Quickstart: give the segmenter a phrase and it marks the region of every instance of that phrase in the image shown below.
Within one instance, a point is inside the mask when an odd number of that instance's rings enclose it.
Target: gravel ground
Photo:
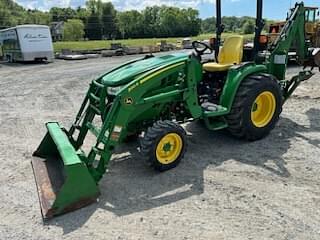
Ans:
[[[66,126],[70,125],[79,107],[90,82],[94,77],[117,65],[127,61],[129,57],[117,57],[110,59],[104,58],[70,62],[59,60],[52,64],[4,65],[0,66],[0,162],[0,239],[20,240],[25,239],[195,239],[278,239],[316,240],[320,238],[320,102],[320,73],[303,84],[285,106],[284,111],[278,125],[269,137],[257,142],[246,142],[234,139],[226,132],[210,132],[196,122],[185,126],[189,134],[189,143],[188,152],[182,162],[176,169],[160,174],[153,171],[143,164],[136,150],[137,144],[133,143],[122,146],[111,162],[109,172],[100,183],[102,194],[98,203],[54,219],[43,225],[30,161],[31,156],[45,133],[44,122],[57,120]],[[288,72],[293,73],[300,70],[296,67],[291,67]]]

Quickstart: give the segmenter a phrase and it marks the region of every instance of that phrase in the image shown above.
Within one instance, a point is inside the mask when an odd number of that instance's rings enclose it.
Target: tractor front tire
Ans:
[[[270,75],[264,74],[250,76],[243,80],[238,90],[230,113],[226,118],[228,124],[230,133],[236,137],[246,139],[250,141],[253,141],[261,139],[267,136],[274,128],[279,119],[279,117],[282,111],[282,96],[280,87],[276,79],[275,79]]]
[[[166,120],[164,121],[158,121],[154,123],[152,127],[149,127],[144,136],[140,142],[140,151],[143,157],[146,161],[148,165],[161,172],[169,170],[176,167],[180,162],[184,155],[186,150],[186,133],[184,129],[179,125],[170,121]]]

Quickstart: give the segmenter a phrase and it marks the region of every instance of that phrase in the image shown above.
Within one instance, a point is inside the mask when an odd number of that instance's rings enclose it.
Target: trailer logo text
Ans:
[[[30,42],[39,42],[43,40],[43,39],[47,39],[48,37],[47,35],[41,34],[33,34],[27,33],[26,35],[25,33],[24,39],[26,39]]]
[[[44,38],[48,38],[48,36],[41,34],[34,35],[29,33],[28,33],[23,37],[29,39]]]

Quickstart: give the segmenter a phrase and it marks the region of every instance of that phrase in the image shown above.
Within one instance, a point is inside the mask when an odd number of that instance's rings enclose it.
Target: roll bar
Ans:
[[[262,31],[265,25],[265,21],[263,19],[263,0],[257,0],[257,8],[255,29],[254,46],[254,50],[252,56],[256,56],[258,52],[260,47],[259,46],[260,44],[259,39]],[[214,47],[216,59],[219,53],[219,51],[221,43],[221,35],[223,32],[225,27],[222,22],[221,5],[221,0],[216,0],[216,40],[214,44]]]

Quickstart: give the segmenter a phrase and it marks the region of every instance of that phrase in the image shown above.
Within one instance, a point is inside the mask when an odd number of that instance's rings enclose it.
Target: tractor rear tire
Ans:
[[[267,74],[251,75],[243,80],[238,90],[230,113],[226,118],[229,127],[228,128],[231,134],[238,138],[242,138],[252,141],[261,139],[267,136],[274,128],[279,119],[279,117],[282,111],[282,96],[280,87],[276,79]]]
[[[140,142],[140,152],[143,157],[148,165],[152,167],[156,170],[161,172],[169,170],[176,167],[180,162],[184,155],[186,151],[186,133],[184,129],[179,125],[170,121],[167,120],[163,121],[158,121],[154,123],[152,127],[149,127],[144,136]]]

